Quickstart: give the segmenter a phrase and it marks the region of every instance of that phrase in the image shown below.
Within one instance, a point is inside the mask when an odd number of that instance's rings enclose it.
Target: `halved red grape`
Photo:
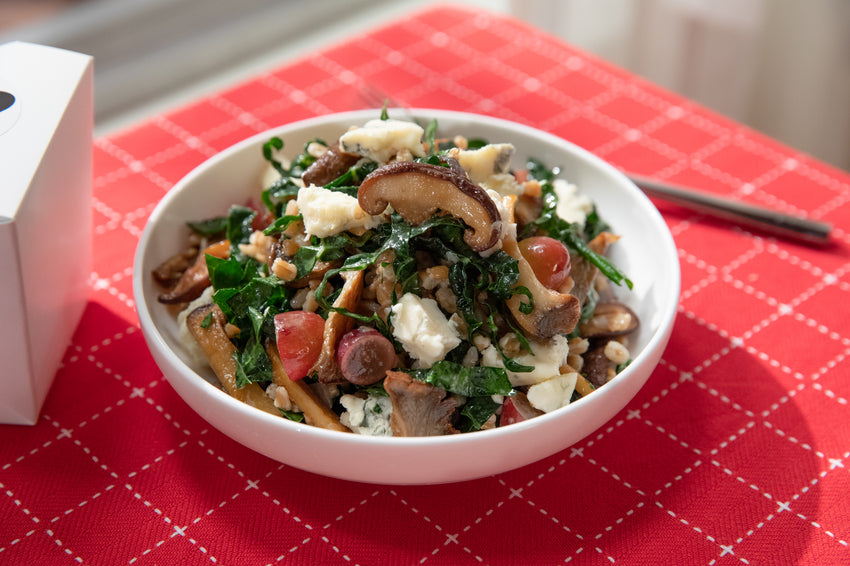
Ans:
[[[563,285],[570,273],[571,266],[569,253],[566,247],[562,242],[548,236],[537,236],[524,239],[518,243],[520,251],[531,267],[538,280],[548,288],[556,290]]]

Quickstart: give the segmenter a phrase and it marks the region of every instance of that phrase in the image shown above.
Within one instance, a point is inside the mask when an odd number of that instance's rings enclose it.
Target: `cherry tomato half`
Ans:
[[[304,378],[319,358],[323,341],[324,319],[316,313],[305,311],[290,311],[275,315],[274,320],[278,350],[282,364],[289,379],[294,381]]]

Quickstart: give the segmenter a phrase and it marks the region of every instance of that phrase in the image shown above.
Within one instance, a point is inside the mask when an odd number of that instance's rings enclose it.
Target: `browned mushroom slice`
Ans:
[[[199,250],[197,245],[189,245],[184,249],[165,260],[152,271],[152,275],[157,282],[164,287],[170,287],[176,284],[184,272],[192,266],[197,258]]]
[[[191,312],[186,319],[187,327],[206,357],[209,364],[221,383],[224,390],[233,397],[252,406],[280,417],[280,412],[258,384],[250,383],[241,388],[237,386],[236,375],[237,368],[234,356],[236,348],[227,336],[224,326],[226,322],[225,316],[217,305],[209,304],[198,308]]]
[[[580,335],[586,338],[611,338],[626,335],[637,329],[639,322],[637,315],[625,303],[613,302],[598,303],[590,319],[580,325]]]
[[[448,396],[445,390],[414,379],[409,375],[403,372],[388,371],[383,385],[390,398],[393,408],[390,422],[394,436],[406,437],[425,436],[438,436],[458,433],[451,423],[452,417],[458,406],[458,399]]]
[[[309,166],[302,175],[302,179],[307,186],[311,184],[321,186],[328,184],[344,173],[360,159],[359,155],[346,153],[342,152],[338,143],[332,146]]]
[[[514,210],[515,219],[517,224],[518,231],[522,231],[523,228],[538,218],[542,212],[543,201],[540,196],[531,196],[523,194],[519,196],[516,202]]]
[[[206,260],[206,254],[225,259],[229,254],[230,244],[228,240],[223,240],[207,247],[200,253],[191,267],[185,270],[173,288],[164,293],[160,294],[158,298],[159,302],[166,304],[174,304],[188,302],[198,298],[210,283]]]
[[[275,384],[285,389],[289,397],[302,411],[306,422],[313,426],[347,433],[352,431],[340,423],[339,418],[304,380],[291,381],[287,376],[276,347],[272,344],[268,344],[266,350],[272,365],[272,373]]]
[[[534,309],[528,314],[522,312],[521,306],[529,300],[527,296],[520,294],[512,296],[506,303],[517,323],[524,332],[532,337],[544,339],[560,334],[570,334],[580,319],[581,309],[579,300],[572,294],[559,292],[545,287],[536,277],[528,261],[522,256],[515,238],[506,236],[503,241],[503,250],[518,261],[519,277],[517,285],[526,287],[532,295]]]
[[[310,374],[315,373],[319,381],[323,383],[342,383],[346,381],[338,365],[336,355],[337,346],[343,335],[353,327],[354,319],[338,312],[332,310],[325,321],[322,347],[319,358],[311,369]],[[350,311],[356,311],[362,294],[364,273],[361,269],[356,271],[345,271],[340,274],[345,281],[339,295],[332,306]]]
[[[607,383],[608,379],[608,371],[612,364],[605,354],[605,341],[595,345],[583,355],[584,361],[582,368],[582,372],[590,383],[596,388],[601,387]]]
[[[497,243],[501,233],[501,218],[495,203],[482,188],[471,182],[458,166],[446,167],[411,161],[397,161],[376,169],[363,180],[358,192],[358,201],[362,209],[370,215],[382,214],[389,205],[411,224],[419,225],[439,211],[461,218],[468,227],[464,234],[464,240],[473,250],[481,252],[492,247]]]
[[[579,300],[583,304],[593,284],[594,280],[599,272],[598,268],[578,253],[571,255],[571,268],[570,275],[574,281],[574,285],[571,291]],[[602,232],[594,238],[588,243],[588,247],[594,252],[600,255],[604,255],[608,247],[619,239],[619,236],[608,232]]]

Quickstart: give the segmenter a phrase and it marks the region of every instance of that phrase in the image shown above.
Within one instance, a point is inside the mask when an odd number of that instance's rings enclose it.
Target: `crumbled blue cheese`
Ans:
[[[459,345],[461,340],[454,320],[447,319],[433,299],[423,298],[411,293],[405,293],[397,303],[391,307],[393,328],[392,334],[401,344],[405,351],[418,362],[419,367],[426,368],[445,357],[447,353]]]
[[[457,159],[462,168],[466,171],[471,181],[483,188],[492,190],[503,196],[512,194],[517,195],[524,193],[524,189],[509,172],[510,163],[515,151],[514,145],[507,143],[499,143],[497,144],[489,144],[475,150],[454,150],[449,154]]]
[[[510,382],[514,386],[530,385],[544,381],[560,374],[560,367],[565,364],[569,351],[569,346],[565,336],[557,335],[543,342],[529,340],[531,351],[512,358],[520,364],[535,367],[531,372],[513,372],[506,369]],[[504,367],[501,355],[495,346],[489,345],[482,353],[481,366]]]
[[[346,410],[340,415],[340,422],[354,432],[362,435],[375,436],[392,436],[392,430],[390,422],[392,411],[392,404],[389,397],[369,395],[366,399],[353,395],[345,394],[340,397],[339,401]]]
[[[387,163],[399,154],[408,152],[414,157],[421,157],[425,155],[422,144],[423,128],[416,123],[398,120],[388,119],[386,120],[370,120],[360,127],[349,130],[339,138],[339,146],[345,153],[356,154],[380,163]]]
[[[563,179],[557,179],[553,181],[553,188],[558,200],[556,208],[556,214],[566,221],[584,226],[587,215],[591,213],[593,209],[593,203],[587,196],[579,193],[577,186],[568,182]]]
[[[578,375],[575,371],[566,374],[562,374],[529,387],[527,394],[528,400],[532,406],[546,413],[553,411],[569,404],[577,382]]]
[[[384,221],[382,216],[371,216],[362,210],[356,198],[343,193],[312,185],[299,190],[297,198],[297,205],[303,221],[305,232],[309,235],[324,238],[346,230],[353,231],[372,229]]]
[[[508,172],[511,160],[515,150],[514,146],[509,143],[501,143],[497,144],[488,144],[477,149],[469,150],[459,150],[451,153],[466,171],[473,182],[479,182],[494,174],[503,174]]]

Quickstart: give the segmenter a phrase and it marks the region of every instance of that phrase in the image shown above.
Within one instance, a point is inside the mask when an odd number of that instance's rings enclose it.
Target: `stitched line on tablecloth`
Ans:
[[[737,288],[779,310],[758,323],[740,337],[732,337],[733,346],[742,346],[743,342],[782,316],[789,315],[846,346],[850,346],[850,340],[812,319],[795,312],[794,309],[827,286],[837,281],[850,270],[850,265],[843,266],[832,273],[824,274],[823,270],[771,243],[761,247],[759,239],[756,246],[743,254],[721,269],[718,276],[715,271],[709,271],[709,275],[681,294],[680,299],[683,302],[719,278]],[[787,304],[781,302],[750,285],[731,276],[730,272],[740,267],[763,251],[776,255],[780,260],[805,270],[820,280]],[[800,372],[796,372],[752,347],[746,346],[747,351],[783,371],[800,379],[804,377]],[[701,268],[706,264],[692,255],[680,252],[680,257]],[[701,322],[726,338],[728,335],[712,324]],[[684,311],[680,306],[679,311]]]
[[[198,541],[191,537],[186,536],[185,532],[186,526],[180,527],[172,525],[174,531],[169,538],[172,538],[179,535],[185,538],[194,546],[198,548],[211,562],[218,563],[218,559],[209,552],[207,548],[199,544]],[[166,543],[168,539],[162,539],[144,551],[138,556],[131,558],[128,562],[128,564],[133,564],[140,558],[145,556],[157,548]]]
[[[821,392],[829,398],[834,400],[842,405],[848,405],[848,401],[847,399],[836,394],[836,393],[829,389],[824,388],[822,384],[815,382],[812,388]],[[823,373],[831,369],[838,365],[837,362],[846,359],[850,354],[850,349],[848,349],[842,355],[839,360],[833,360],[837,363],[829,367],[825,367]]]
[[[158,203],[154,202],[129,212],[117,212],[96,197],[92,197],[92,206],[94,211],[106,217],[107,221],[94,227],[93,232],[96,237],[112,231],[120,227],[136,238],[140,238],[143,231],[141,227],[136,226],[134,222],[138,221],[145,222]]]
[[[736,556],[733,549],[733,545],[725,545],[721,543],[713,536],[705,533],[699,526],[693,525],[690,522],[683,518],[678,516],[674,511],[665,508],[661,502],[655,501],[656,506],[673,518],[681,522],[682,524],[691,528],[696,532],[706,537],[706,540],[715,544],[720,548],[720,558],[730,554],[745,564],[749,564],[749,561],[742,557]],[[707,564],[712,565],[716,563],[716,559],[713,559]]]
[[[59,436],[55,439],[44,443],[40,448],[46,448],[56,440],[67,438],[79,448],[97,465],[114,479],[118,479],[118,475],[112,471],[86,446],[72,436],[74,430],[82,428],[116,408],[120,408],[127,400],[121,398],[115,405],[107,407],[78,424],[74,429],[64,428],[57,422],[45,414],[41,417],[51,422],[54,427],[60,430]],[[113,489],[116,485],[110,484],[101,491],[95,494],[90,498],[78,503],[76,507],[69,508],[49,521],[50,524],[55,523],[98,498],[103,494]],[[159,405],[155,405],[150,398],[144,398],[147,402],[155,407],[165,419],[172,423],[176,428],[181,429],[180,425]],[[134,493],[134,497],[153,510],[164,519],[169,525],[172,521],[158,509],[148,502],[138,493]],[[144,396],[144,388],[133,388],[129,398]],[[14,463],[19,463],[24,457],[34,455],[39,449],[37,448],[16,459]],[[63,546],[62,542],[54,537],[51,530],[45,531],[59,546]],[[172,455],[177,449],[170,449],[165,455]],[[128,475],[129,479],[135,476],[137,472],[133,472]],[[11,463],[4,465],[3,470],[9,469]],[[68,548],[62,548],[66,553],[73,554]],[[129,484],[124,485],[132,493],[132,488]],[[7,490],[8,497],[14,497],[13,493]],[[163,456],[154,459],[154,463],[161,460]],[[152,464],[147,464],[141,469],[147,469]],[[31,515],[28,509],[24,509],[25,514]],[[185,446],[187,442],[183,442],[178,448]],[[105,371],[107,369],[100,364],[99,367]],[[38,519],[33,516],[34,522],[39,523]],[[188,430],[182,429],[187,434]],[[82,560],[77,556],[78,561]],[[129,381],[124,383],[129,385]]]
[[[76,562],[80,563],[84,562],[82,558],[75,555],[71,549],[66,547],[60,539],[56,538],[55,534],[52,530],[48,529],[44,531],[47,536],[60,548],[61,548],[63,552],[69,556],[72,556]]]
[[[303,522],[301,518],[292,514],[291,510],[285,506],[277,499],[271,496],[269,492],[265,491],[261,491],[262,495],[279,507],[296,522],[304,526],[304,528],[310,531],[314,530],[310,524]],[[332,550],[343,558],[347,562],[351,562],[351,557],[346,554],[336,545],[332,543],[329,537],[323,535],[318,539],[328,545]],[[291,555],[312,540],[309,536],[301,541],[300,545],[296,545],[288,549],[288,554]],[[264,479],[267,480],[273,472],[279,471],[287,466],[281,464],[275,469],[268,472]],[[288,556],[283,554],[277,557],[276,562],[280,562],[286,559]],[[347,510],[347,515],[352,514],[358,507],[352,506]],[[367,499],[362,499],[358,506],[363,506],[370,501]],[[382,492],[381,491],[377,490],[371,493],[372,499]],[[328,523],[322,527],[323,531],[329,529],[333,523]],[[346,515],[341,515],[336,518],[336,522],[343,520]]]
[[[191,149],[199,152],[208,157],[215,155],[218,152],[217,149],[209,145],[201,138],[195,136],[163,115],[158,115],[153,118],[153,123],[163,130],[181,141],[184,145],[175,146]],[[164,152],[159,156],[163,160],[170,160],[174,155],[170,153]],[[150,160],[146,160],[146,165],[150,166],[152,164]]]
[[[542,515],[548,518],[559,527],[579,540],[583,545],[589,542],[580,534],[574,531],[567,525],[562,522],[556,515],[537,505],[534,501],[525,498],[522,494],[524,489],[534,484],[535,480],[528,481],[525,487],[515,488],[509,486],[503,479],[498,479],[499,483],[511,492],[507,499],[518,498],[524,500],[529,506],[536,510]],[[574,556],[578,555],[584,551],[585,546],[580,546],[572,552],[572,556],[567,557],[563,562],[570,562]],[[604,551],[597,546],[593,546],[593,550],[602,555],[610,562],[615,563],[614,558],[609,555],[605,555]],[[558,465],[563,465],[568,459],[562,459]],[[554,471],[555,466],[551,466],[548,471]],[[539,474],[537,479],[541,479],[544,474]],[[503,501],[496,505],[500,506],[505,502]],[[492,508],[485,515],[492,513]],[[480,521],[480,517],[476,522]],[[620,478],[617,479],[622,482]]]
[[[56,537],[54,532],[51,529],[47,528],[42,531],[59,547],[69,556],[73,557],[75,561],[81,563],[84,561],[79,556],[75,556],[73,551],[65,546],[60,539]],[[14,498],[14,494],[9,490],[5,490],[6,495],[11,498],[14,504],[21,509],[23,513],[29,517],[35,524],[40,524],[40,520],[32,514],[30,510],[23,507],[20,501]],[[38,529],[32,529],[19,538],[12,540],[7,547],[0,547],[0,554],[27,538],[38,532]],[[93,500],[101,495],[100,491],[91,498]],[[89,500],[79,503],[79,507],[84,506]],[[4,489],[5,485],[0,482],[0,489]],[[113,488],[115,486],[108,486],[105,491]],[[68,510],[66,514],[71,513]],[[56,521],[55,518],[51,523]]]
[[[24,507],[21,501],[15,498],[15,494],[10,490],[0,481],[0,490],[3,490],[7,497],[11,500],[13,504],[21,510],[30,520],[36,524],[40,524],[40,519],[31,512],[28,508]],[[24,536],[13,540],[9,542],[8,546],[0,547],[0,554],[17,544],[26,538],[37,532],[37,529],[33,529],[24,534]]]
[[[723,401],[729,404],[734,408],[742,411],[749,416],[754,416],[754,412],[745,410],[739,404],[735,403],[730,399],[704,384],[701,384],[698,380],[694,380],[697,384],[707,390],[711,394],[715,395]],[[693,375],[698,373],[719,358],[716,353],[713,357],[705,361],[694,369],[693,372],[680,372],[680,382],[687,380],[693,380]],[[738,438],[747,430],[752,429],[755,423],[751,422],[744,428],[739,430],[739,432],[720,444],[719,448],[712,450],[712,455],[716,455],[719,451]],[[787,395],[782,397],[778,403],[774,404],[769,411],[765,411],[762,416],[766,418],[770,412],[774,411],[782,404],[787,402],[800,390],[805,386],[801,383],[796,390],[791,392]],[[707,324],[692,313],[685,312],[685,314],[707,326],[713,326]],[[773,496],[760,490],[751,484],[750,487],[759,491],[764,496],[769,499],[774,500]],[[583,454],[580,449],[573,448],[572,456]],[[727,547],[720,545],[724,553],[730,552],[732,547]],[[725,468],[723,468],[726,473],[733,476],[732,471]],[[720,464],[716,460],[712,460],[712,464],[720,467]],[[651,402],[657,402],[660,397],[656,395]],[[835,538],[834,534],[829,531],[824,530],[824,532]],[[662,391],[661,396],[666,395],[668,390],[666,389]],[[639,416],[630,411],[630,416],[639,417]],[[767,519],[767,521],[771,520],[774,516],[772,513]],[[745,484],[743,478],[738,477],[738,480]],[[648,407],[650,404],[649,402],[644,404],[644,408]],[[769,426],[769,422],[764,421],[765,426]],[[839,542],[846,545],[844,541],[838,539]],[[661,363],[666,364],[665,360],[661,359]],[[647,424],[653,425],[647,419]],[[765,523],[764,522],[760,523],[758,528]],[[666,488],[673,484],[667,484],[665,487]],[[800,495],[795,495],[794,499],[796,499]],[[660,490],[655,494],[657,495],[662,491]],[[597,434],[597,439],[602,436]],[[804,488],[803,494],[808,489]],[[833,462],[837,460],[831,459],[829,460]],[[750,534],[755,531],[751,529]],[[744,562],[746,562],[746,560],[739,558]],[[590,446],[593,441],[587,444]],[[588,460],[595,464],[591,459]],[[818,526],[815,522],[813,525]],[[730,349],[726,349],[727,353]],[[671,391],[674,387],[670,387]],[[843,467],[843,463],[839,464]],[[603,467],[603,471],[607,471]],[[698,528],[697,530],[702,533]]]
[[[830,463],[830,469],[843,468],[843,459],[828,458],[822,452],[815,450],[807,444],[799,442],[796,438],[788,436],[773,426],[769,421],[765,420],[762,424],[767,428],[774,430],[780,436],[810,451],[822,459],[826,458]],[[765,419],[782,405],[790,401],[794,396],[805,388],[805,384],[801,383],[767,410],[763,411],[761,416]],[[712,450],[710,455],[715,456],[722,449],[726,448],[730,442],[737,440],[747,430],[751,430],[756,423],[751,421],[746,427],[720,444],[718,448]],[[705,389],[714,394],[738,410],[742,410],[749,416],[754,416],[753,412],[745,410],[738,405],[707,386],[703,385]],[[728,475],[733,476],[740,482],[746,484],[744,478],[737,476],[730,470],[724,467],[716,460],[712,459],[711,463],[721,469]],[[847,547],[847,542],[842,539],[838,539],[832,532],[822,528],[817,522],[811,522],[812,525],[818,528],[841,544]],[[748,531],[747,536],[751,535],[767,522],[773,519],[776,514],[771,514],[753,530]],[[776,501],[772,495],[760,489],[752,483],[749,487],[761,493],[765,498]],[[808,491],[809,486],[805,486],[801,491],[793,496],[791,501],[796,501],[800,496]],[[776,502],[780,507],[779,511],[791,509],[787,505],[791,502]],[[805,516],[797,514],[802,519],[807,520]],[[812,483],[813,486],[819,480],[815,479]],[[824,476],[826,472],[821,472],[820,477]],[[700,373],[696,369],[693,373]],[[741,542],[741,537],[736,544]]]
[[[793,512],[790,507],[791,501],[796,501],[803,495],[808,492],[810,488],[814,486],[832,470],[838,467],[843,467],[843,462],[839,459],[834,460],[830,459],[831,465],[830,470],[823,470],[819,473],[818,477],[812,480],[797,493],[792,496],[791,500],[783,502],[776,499],[770,494],[765,492],[753,484],[749,484],[748,487],[777,504],[778,508],[776,512],[771,514],[762,522],[758,524],[756,528],[747,532],[744,537],[739,538],[735,543],[738,544],[758,530],[766,523],[770,521],[783,511]],[[796,512],[796,516],[822,531],[843,546],[848,546],[848,542],[842,539],[837,538],[834,533],[825,529],[818,523],[810,520],[805,516]],[[730,469],[726,468],[716,460],[712,460],[711,463],[730,477],[734,477],[740,483],[747,485],[747,481],[740,476],[736,476]],[[766,428],[771,428],[768,422],[764,422]]]
[[[178,535],[186,538],[192,545],[197,547],[211,562],[216,563],[218,562],[217,558],[209,552],[207,548],[199,544],[197,540],[187,535],[185,531],[191,526],[197,524],[205,517],[210,515],[230,502],[238,498],[242,494],[239,492],[232,494],[229,500],[221,501],[217,506],[206,511],[203,517],[197,517],[188,525],[179,526],[173,523],[169,517],[165,516],[162,512],[147,501],[137,492],[133,492],[132,486],[126,483],[125,487],[133,493],[135,499],[142,501],[145,506],[152,509],[156,513],[161,516],[164,522],[172,527],[174,531],[169,538],[173,538]],[[133,563],[140,557],[144,556],[165,543],[168,539],[162,539],[141,553],[139,557],[135,557],[128,562]],[[256,483],[249,480],[245,490],[252,489],[257,489]]]
[[[458,544],[467,553],[479,562],[483,562],[483,558],[474,554],[470,548],[461,545],[458,539],[461,533],[456,533],[452,534],[445,532],[442,526],[435,522],[427,515],[421,514],[419,509],[411,505],[408,501],[401,497],[396,491],[391,489],[389,493],[398,499],[400,503],[416,515],[421,517],[437,531],[446,536],[443,546],[447,546],[450,543]],[[420,564],[424,563],[431,557],[437,555],[442,548],[438,547],[431,551],[430,555],[426,555],[419,560]],[[499,502],[495,508],[501,507],[504,502]],[[471,526],[467,526],[462,532],[467,532]],[[487,515],[491,514],[492,510],[485,514]],[[336,519],[341,520],[341,516]],[[326,528],[331,525],[325,525]]]
[[[107,153],[123,162],[128,168],[130,173],[134,173],[142,175],[156,186],[166,191],[170,189],[173,184],[146,166],[143,161],[138,160],[128,152],[120,148],[107,138],[102,138],[95,141],[96,145]]]
[[[684,469],[683,472],[674,477],[673,482],[668,482],[661,488],[656,491],[654,495],[657,496],[665,490],[670,488],[674,483],[682,480],[687,475],[703,464],[701,460],[696,460],[692,465]],[[633,490],[642,497],[647,497],[646,493],[639,489],[635,488],[601,465],[591,458],[585,458],[588,462],[596,466],[601,470],[619,481],[625,486]],[[689,526],[708,540],[713,543],[718,544],[722,549],[726,548],[713,537],[707,534],[700,528],[677,516],[671,511],[667,510],[669,514],[684,524]],[[607,532],[613,531],[613,524],[605,529],[603,533],[597,534],[595,538],[598,540]],[[572,450],[571,457],[578,456],[584,457],[582,450]],[[641,502],[635,508],[626,513],[628,516],[636,510],[645,504]],[[655,501],[656,506],[663,508],[659,501]],[[739,558],[743,563],[749,563],[742,558]],[[619,520],[614,523],[619,524],[623,521]],[[700,452],[690,448],[697,453]]]

